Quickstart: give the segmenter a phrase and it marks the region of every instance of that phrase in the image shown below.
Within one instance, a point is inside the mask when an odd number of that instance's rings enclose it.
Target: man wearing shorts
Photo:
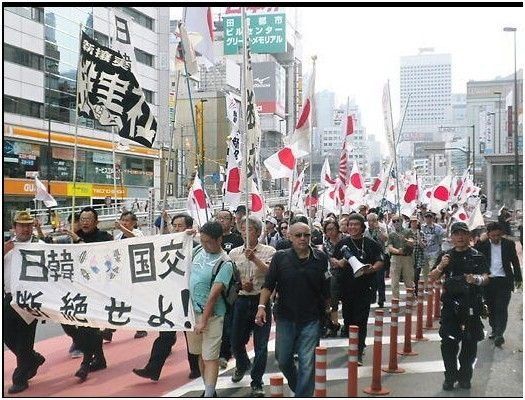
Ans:
[[[221,224],[217,222],[208,222],[201,227],[200,232],[201,247],[197,247],[194,251],[190,277],[190,296],[195,314],[196,325],[194,331],[187,334],[189,350],[190,353],[199,355],[199,364],[205,387],[204,397],[216,397],[215,389],[219,368],[219,356],[222,338],[224,316],[226,312],[226,305],[221,293],[229,285],[233,272],[233,264],[221,247],[223,232]],[[213,268],[220,263],[221,267],[212,283]]]

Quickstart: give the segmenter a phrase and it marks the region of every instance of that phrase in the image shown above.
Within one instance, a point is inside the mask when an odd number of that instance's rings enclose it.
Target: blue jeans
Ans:
[[[259,296],[239,296],[235,302],[233,310],[233,317],[231,335],[231,341],[233,354],[236,360],[236,367],[241,370],[245,370],[249,368],[250,362],[246,350],[246,345],[249,341],[250,335],[253,331],[254,350],[255,354],[253,364],[251,371],[252,386],[259,386],[263,385],[262,378],[266,368],[268,351],[267,347],[269,339],[271,327],[271,316],[272,314],[269,302],[266,307],[267,322],[262,326],[258,326],[254,321],[258,308],[259,300]]]
[[[288,381],[290,389],[295,393],[295,397],[312,397],[314,392],[314,385],[315,349],[318,343],[320,328],[319,320],[316,320],[303,323],[296,323],[281,317],[276,320],[276,357],[280,369]],[[293,357],[296,352],[298,356],[298,369],[295,365]]]

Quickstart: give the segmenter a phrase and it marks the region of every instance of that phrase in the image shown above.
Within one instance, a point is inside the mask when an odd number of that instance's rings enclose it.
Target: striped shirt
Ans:
[[[248,281],[252,279],[253,285],[253,289],[250,293],[243,290],[238,291],[240,295],[259,295],[260,292],[265,280],[266,272],[259,269],[254,262],[248,260],[244,253],[244,245],[231,250],[229,257],[235,262],[240,273],[242,282]],[[259,244],[255,248],[255,256],[268,265],[276,251],[273,247],[267,245]]]

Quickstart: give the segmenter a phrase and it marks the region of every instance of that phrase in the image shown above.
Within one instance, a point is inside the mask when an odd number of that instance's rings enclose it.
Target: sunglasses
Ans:
[[[311,237],[311,233],[297,233],[293,235],[295,236],[293,237],[300,238],[302,237],[307,238]]]

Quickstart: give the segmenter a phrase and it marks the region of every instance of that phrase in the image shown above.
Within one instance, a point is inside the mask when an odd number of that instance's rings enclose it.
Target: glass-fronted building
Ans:
[[[71,205],[73,190],[74,135],[77,129],[76,205],[103,203],[106,197],[129,198],[148,198],[148,188],[159,187],[159,147],[168,137],[169,43],[169,7],[4,7],[4,74],[3,119],[4,221],[9,221],[12,210],[34,207],[34,180],[30,178],[35,171],[44,183],[49,182],[49,190],[60,206]],[[133,69],[158,124],[157,142],[151,150],[113,134],[111,127],[105,127],[92,120],[80,118],[76,128],[76,80],[79,51],[80,28],[103,45],[108,45],[114,12],[126,18],[130,26],[132,44],[135,48],[136,62]],[[115,172],[117,177],[117,190],[115,194],[113,179]]]

